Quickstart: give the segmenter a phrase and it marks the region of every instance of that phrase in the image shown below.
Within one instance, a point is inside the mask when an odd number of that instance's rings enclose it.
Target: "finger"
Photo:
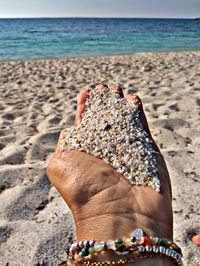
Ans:
[[[78,97],[77,104],[77,109],[74,122],[74,125],[77,126],[81,123],[82,115],[86,108],[86,102],[89,97],[89,89],[83,89],[80,93]]]
[[[56,146],[55,153],[56,154],[60,153],[61,151],[61,142],[64,138],[65,134],[65,130],[62,130],[59,136],[59,138]]]
[[[140,99],[137,95],[133,94],[128,94],[125,98],[128,102],[132,102],[133,101],[137,103],[138,103],[140,114],[140,118],[146,132],[151,136],[151,132],[150,132],[147,120],[145,115],[144,112],[141,100]]]
[[[117,92],[120,96],[121,97],[123,98],[124,97],[123,90],[120,86],[116,85],[115,85],[110,88],[114,91],[116,91],[116,94]]]
[[[158,147],[154,140],[153,139],[153,138],[150,131],[146,116],[144,112],[144,111],[141,99],[136,95],[134,94],[130,94],[125,97],[125,98],[128,102],[132,102],[133,101],[137,103],[138,103],[140,115],[140,120],[145,130],[149,135],[153,142],[154,149],[158,152],[160,152]]]
[[[97,88],[95,89],[99,89],[108,88],[107,84],[103,83],[101,83],[95,87]]]
[[[200,234],[193,236],[192,240],[194,244],[197,244],[195,245],[200,246]]]

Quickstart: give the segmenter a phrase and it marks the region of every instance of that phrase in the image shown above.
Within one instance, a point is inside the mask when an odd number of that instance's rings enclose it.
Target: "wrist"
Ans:
[[[76,229],[77,241],[91,240],[102,241],[124,237],[128,237],[138,227],[142,228],[145,234],[162,238],[173,239],[173,231],[172,227],[166,224],[156,221],[152,221],[152,219],[146,217],[144,218],[140,217],[140,221],[144,221],[139,223],[132,218],[125,217],[127,216],[122,217],[118,215],[102,215],[97,217],[91,217],[87,219],[76,222]]]
[[[90,240],[103,241],[111,239],[116,239],[125,236],[129,236],[134,229],[138,226],[132,221],[128,219],[119,217],[117,216],[113,217],[108,215],[105,216],[101,215],[103,216],[96,217],[81,221],[76,223],[76,229],[77,241]]]

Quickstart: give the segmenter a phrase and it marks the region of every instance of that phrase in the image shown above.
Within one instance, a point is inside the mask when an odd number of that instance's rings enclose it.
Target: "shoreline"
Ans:
[[[43,58],[25,59],[20,59],[12,60],[14,59],[8,60],[1,60],[0,58],[0,65],[1,63],[18,62],[37,61],[60,61],[70,59],[84,59],[91,58],[116,57],[125,57],[139,55],[144,55],[159,54],[166,55],[174,53],[177,54],[184,53],[200,53],[200,50],[183,50],[185,51],[180,50],[178,51],[168,51],[144,52],[140,52],[121,54],[112,54],[94,55],[87,55],[73,56],[57,57]]]

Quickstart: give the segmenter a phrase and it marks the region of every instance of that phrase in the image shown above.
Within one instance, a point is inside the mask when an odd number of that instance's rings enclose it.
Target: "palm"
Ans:
[[[126,225],[127,231],[129,227],[127,223],[130,223],[130,231],[134,224],[143,228],[151,234],[168,238],[171,238],[172,226],[171,194],[170,189],[170,183],[168,173],[162,156],[158,153],[157,158],[159,170],[159,174],[162,185],[162,193],[157,193],[151,187],[137,186],[131,186],[121,174],[101,160],[82,152],[76,151],[61,152],[53,158],[51,163],[53,171],[49,176],[53,177],[51,180],[55,185],[71,209],[76,222],[87,220],[94,221],[95,218],[100,219],[101,216],[111,215],[121,217]],[[59,167],[53,167],[54,164],[59,165]]]

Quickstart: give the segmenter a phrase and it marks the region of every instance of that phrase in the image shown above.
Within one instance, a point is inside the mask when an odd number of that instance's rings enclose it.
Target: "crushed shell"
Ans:
[[[76,150],[83,151],[102,159],[107,163],[111,165],[128,180],[130,184],[139,185],[145,185],[153,187],[158,192],[160,192],[160,182],[158,178],[158,172],[155,155],[155,151],[153,147],[151,138],[145,130],[140,120],[140,114],[138,101],[127,102],[124,98],[121,98],[117,92],[108,88],[100,89],[97,88],[90,90],[89,97],[86,103],[86,109],[83,114],[81,124],[76,127],[74,126],[66,129],[64,138],[61,142],[61,150]]]

